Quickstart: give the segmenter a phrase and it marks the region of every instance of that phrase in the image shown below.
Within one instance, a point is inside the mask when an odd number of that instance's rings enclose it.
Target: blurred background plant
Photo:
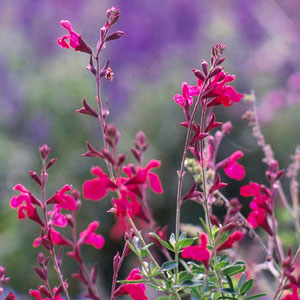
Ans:
[[[114,1],[77,0],[27,1],[10,0],[0,2],[0,100],[2,108],[0,114],[0,262],[7,267],[7,273],[12,279],[10,284],[18,293],[25,293],[40,282],[37,276],[28,276],[36,259],[36,253],[32,249],[32,241],[38,234],[37,229],[28,221],[24,224],[16,221],[15,211],[9,209],[9,200],[13,194],[11,188],[18,181],[33,191],[38,192],[26,171],[40,169],[38,147],[45,143],[49,145],[59,160],[50,172],[48,197],[65,183],[81,188],[83,181],[89,177],[89,169],[99,161],[81,157],[81,153],[85,152],[85,139],[101,146],[100,132],[97,122],[74,113],[80,107],[83,96],[92,101],[95,91],[93,79],[85,67],[88,63],[86,55],[64,50],[57,46],[56,39],[62,32],[58,21],[68,18],[77,32],[82,33],[89,44],[93,44],[98,40],[99,28],[104,22],[106,8],[115,5],[120,7],[122,13],[117,29],[125,31],[125,36],[119,41],[111,44],[104,53],[111,58],[111,66],[115,76],[112,82],[107,81],[103,88],[104,94],[110,101],[109,121],[117,124],[121,131],[120,151],[128,152],[137,131],[143,130],[151,144],[145,160],[153,158],[163,161],[160,175],[165,191],[164,196],[152,195],[152,207],[159,224],[173,224],[175,217],[176,171],[179,167],[185,131],[178,123],[183,120],[183,115],[173,100],[174,94],[179,92],[182,80],[194,85],[195,81],[191,68],[199,68],[201,56],[208,59],[211,45],[220,42],[226,45],[226,71],[237,76],[235,87],[240,93],[248,93],[254,88],[258,101],[258,110],[267,142],[272,144],[281,168],[286,168],[299,140],[300,116],[300,47],[300,3],[296,0],[285,1],[273,0],[206,1],[181,0],[147,1],[130,0]],[[245,152],[244,164],[248,175],[241,184],[247,184],[250,179],[265,184],[264,172],[267,167],[260,162],[263,156],[245,121],[240,118],[248,108],[247,104],[233,105],[231,110],[218,109],[218,121],[231,120],[234,127],[232,133],[224,142],[219,159],[239,149]],[[110,207],[108,200],[97,206],[84,200],[81,218],[83,227],[95,218],[100,220],[101,232],[107,240],[106,246],[100,251],[87,250],[86,255],[98,260],[102,274],[100,280],[110,286],[112,258],[121,247],[121,242],[111,240],[108,233],[114,221],[106,212]],[[295,243],[288,233],[292,227],[284,210],[280,210],[280,220],[285,224],[280,231],[286,245]],[[199,214],[192,203],[187,203],[183,209],[183,222],[197,223]],[[227,191],[229,197],[237,194],[241,186],[233,181]],[[76,268],[70,261],[69,269]],[[79,292],[75,287],[73,295]]]

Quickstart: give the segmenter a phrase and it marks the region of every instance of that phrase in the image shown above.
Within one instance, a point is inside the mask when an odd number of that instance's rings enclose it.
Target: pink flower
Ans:
[[[255,228],[259,226],[263,228],[268,234],[272,235],[273,232],[267,220],[267,215],[272,213],[270,205],[270,191],[267,189],[261,189],[261,186],[257,183],[251,181],[250,185],[246,185],[241,187],[240,192],[241,196],[247,197],[254,196],[253,201],[249,204],[252,211],[248,216],[247,220],[252,227]]]
[[[192,259],[203,263],[206,269],[207,268],[208,270],[209,266],[210,253],[207,247],[208,239],[206,234],[205,233],[201,233],[199,237],[199,245],[197,246],[189,246],[183,249],[182,253],[181,254],[183,258],[188,259]]]
[[[22,193],[18,196],[14,197],[10,200],[10,204],[12,208],[17,209],[18,207],[18,219],[25,219],[26,217],[25,211],[27,213],[27,217],[36,222],[42,226],[44,226],[44,223],[39,216],[37,211],[33,204],[40,206],[42,206],[41,205],[40,201],[31,194],[31,192],[26,189],[23,185],[19,184],[16,184],[13,189],[21,192]]]
[[[235,76],[233,75],[229,75],[229,74],[222,71],[218,74],[214,76],[214,78],[212,82],[212,86],[215,86],[213,93],[217,97],[212,101],[216,104],[222,104],[227,107],[232,105],[234,101],[235,102],[239,102],[242,99],[243,95],[236,92],[234,88],[232,86],[228,86],[226,85],[227,83],[235,80]]]
[[[224,167],[224,170],[227,176],[234,179],[239,180],[239,181],[243,179],[245,175],[245,170],[243,166],[238,164],[237,161],[239,159],[244,156],[243,152],[241,151],[235,151],[231,156],[226,159],[226,163]]]
[[[68,223],[67,218],[61,213],[60,212],[61,208],[60,206],[56,204],[53,209],[53,211],[49,211],[48,214],[48,215],[54,219],[53,225],[60,227],[66,227]]]
[[[76,210],[76,202],[74,198],[66,193],[67,192],[72,190],[72,187],[69,185],[64,185],[64,186],[62,189],[57,191],[54,196],[53,196],[47,201],[48,205],[50,203],[55,203],[61,208],[68,210]]]
[[[97,249],[101,249],[104,245],[105,241],[102,235],[95,234],[96,229],[99,227],[99,222],[95,221],[93,221],[93,222],[89,224],[86,230],[80,233],[80,238],[78,242],[79,244],[83,244],[83,243],[92,245]]]
[[[38,300],[51,300],[50,298],[46,297],[47,298],[42,298],[41,294],[39,290],[31,290],[30,289],[29,294]],[[59,294],[54,297],[54,300],[65,300],[59,295],[61,294]],[[53,289],[53,293],[54,295],[57,289],[56,287],[54,288]]]
[[[283,300],[300,300],[300,297],[297,291],[298,291],[298,287],[294,284],[291,284],[292,293],[291,294],[287,294],[284,298],[281,299]]]
[[[92,50],[91,49],[83,40],[79,34],[74,31],[72,27],[70,22],[67,20],[61,20],[60,22],[61,26],[68,30],[69,31],[69,35],[65,35],[60,38],[58,38],[57,42],[59,46],[69,49],[71,47],[70,46],[76,50],[77,51],[86,52],[84,53],[92,54]],[[67,43],[66,39],[69,39],[69,44]]]
[[[91,200],[97,201],[102,200],[107,194],[109,189],[110,190],[114,191],[116,187],[116,186],[102,170],[100,167],[96,166],[96,167],[92,168],[91,173],[97,176],[97,177],[91,180],[87,180],[83,185],[83,194],[86,199]]]
[[[50,234],[51,241],[52,241],[54,245],[71,246],[72,246],[72,242],[66,238],[60,233],[55,230],[51,227],[50,228],[48,234],[49,236]],[[43,245],[42,239],[43,238],[39,237],[35,239],[33,243],[33,247],[37,247],[41,245]]]
[[[148,300],[148,298],[145,294],[146,287],[144,283],[132,283],[128,284],[121,284],[119,288],[116,290],[114,295],[115,297],[125,295],[130,295],[133,300]],[[138,269],[133,269],[130,273],[126,279],[127,280],[135,281],[136,280],[141,280],[143,277]]]
[[[235,232],[229,236],[227,240],[223,242],[220,246],[217,247],[217,251],[219,251],[227,249],[232,248],[235,242],[241,241],[243,238],[243,233],[239,231],[237,231]]]
[[[186,104],[186,102],[189,106],[193,104],[193,97],[191,96],[194,96],[197,90],[195,87],[189,87],[187,83],[183,81],[182,86],[182,95],[176,94],[174,97],[174,101],[180,105],[180,106],[185,107]]]
[[[159,178],[158,175],[149,171],[152,169],[160,167],[161,163],[161,162],[156,160],[152,160],[145,166],[147,167],[143,168],[138,167],[134,176],[132,173],[132,169],[127,167],[123,167],[123,172],[127,174],[130,179],[125,183],[125,186],[130,190],[134,192],[135,192],[136,188],[135,185],[142,184],[146,184],[147,180],[148,180],[150,188],[156,193],[163,193],[163,189]]]

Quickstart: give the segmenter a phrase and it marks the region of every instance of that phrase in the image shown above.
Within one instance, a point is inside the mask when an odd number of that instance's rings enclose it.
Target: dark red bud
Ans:
[[[201,71],[197,69],[193,69],[192,72],[193,70],[194,75],[198,78],[203,81],[205,81],[206,77]]]
[[[108,36],[105,40],[106,42],[108,41],[115,40],[121,38],[124,34],[125,33],[121,31],[117,31],[113,33]]]
[[[120,260],[120,256],[118,251],[117,254],[114,256],[113,261],[113,272],[116,273],[117,271]]]
[[[38,176],[37,172],[33,171],[29,171],[29,174],[34,181],[41,186],[41,181],[39,175]]]
[[[83,103],[83,107],[80,107],[82,108],[76,110],[77,114],[78,113],[89,115],[93,117],[98,118],[98,113],[90,106],[89,105],[84,97],[82,101]]]
[[[102,153],[106,160],[112,164],[113,165],[115,164],[114,160],[112,156],[109,151],[110,150],[108,150],[104,148],[102,149]]]
[[[119,166],[123,164],[126,159],[126,155],[123,153],[121,153],[120,155],[119,153],[117,165]]]
[[[58,296],[60,294],[64,291],[64,288],[62,284],[61,283],[55,292],[54,297]]]
[[[93,74],[96,75],[96,69],[93,62],[93,58],[91,54],[90,59],[90,61],[88,66],[85,68],[88,70]]]
[[[37,267],[35,266],[33,267],[38,276],[43,280],[47,280],[46,279],[44,275],[44,272],[40,269]]]
[[[49,297],[51,300],[52,296],[50,292],[46,286],[42,285],[39,286],[39,291],[47,297]]]
[[[44,160],[46,160],[48,157],[50,153],[51,149],[45,144],[43,146],[39,148],[41,158]]]
[[[210,78],[220,73],[223,69],[223,67],[218,67],[214,69],[210,74],[208,78]]]
[[[217,59],[216,64],[216,65],[220,65],[221,64],[225,61],[226,57],[224,57]]]
[[[207,62],[203,60],[201,64],[202,69],[205,76],[209,75],[208,74],[208,63]]]

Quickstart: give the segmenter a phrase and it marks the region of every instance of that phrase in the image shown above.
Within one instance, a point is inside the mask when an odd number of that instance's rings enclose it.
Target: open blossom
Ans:
[[[207,268],[208,270],[209,266],[210,253],[207,248],[208,240],[207,236],[205,233],[201,233],[199,237],[199,245],[195,246],[189,246],[183,249],[181,256],[186,259],[192,259],[203,263],[206,269]]]
[[[97,249],[101,249],[104,245],[105,241],[102,235],[94,233],[99,226],[99,222],[95,221],[94,221],[88,225],[87,229],[81,232],[80,234],[80,238],[78,242],[80,244],[84,243],[86,244],[90,244],[96,248]]]
[[[258,227],[262,227],[268,234],[272,235],[273,233],[271,228],[269,224],[268,225],[267,214],[271,214],[270,201],[270,191],[267,189],[262,190],[260,185],[258,183],[252,182],[250,184],[245,186],[241,187],[240,192],[241,196],[248,197],[252,196],[253,200],[250,204],[251,211],[247,219],[250,225],[254,228]]]
[[[54,245],[68,246],[72,246],[72,242],[63,236],[62,234],[55,230],[51,227],[50,226],[49,232],[50,238]],[[39,237],[35,239],[33,243],[33,247],[37,247],[42,245],[43,244],[42,239],[43,238]]]
[[[293,284],[291,284],[292,293],[287,294],[284,298],[281,299],[284,300],[300,300],[300,294],[298,293],[298,289],[297,285]]]
[[[225,174],[229,177],[240,181],[241,180],[245,177],[245,168],[241,165],[237,163],[237,160],[243,157],[244,155],[242,151],[235,151],[231,156],[226,159],[226,163],[223,169],[224,169]]]
[[[56,204],[53,209],[53,210],[48,212],[48,214],[52,219],[53,217],[53,223],[55,226],[62,227],[66,227],[68,223],[67,218],[61,213],[60,212],[61,208],[60,206]]]
[[[242,99],[243,95],[238,93],[232,86],[227,85],[227,83],[235,80],[235,76],[224,72],[225,71],[221,71],[221,72],[215,75],[211,81],[210,85],[209,85],[208,89],[210,88],[213,90],[206,96],[209,98],[214,98],[209,102],[208,106],[212,106],[222,104],[227,107],[232,105],[234,102],[238,102]],[[200,79],[198,79],[198,91],[199,89],[199,92],[203,85],[204,81]],[[197,86],[193,86],[195,87],[190,87],[190,91],[197,91]]]
[[[163,189],[159,178],[157,174],[149,171],[151,170],[160,167],[161,163],[161,162],[153,159],[143,168],[142,168],[138,166],[135,175],[133,175],[132,170],[132,168],[128,167],[123,167],[123,172],[127,174],[130,179],[125,183],[126,187],[130,190],[134,192],[135,192],[136,188],[135,185],[142,184],[146,184],[148,180],[148,182],[150,187],[155,193],[163,193]]]
[[[48,205],[50,203],[55,203],[61,208],[68,210],[76,210],[76,202],[74,198],[70,195],[66,194],[67,192],[72,190],[72,187],[69,185],[64,185],[64,187],[60,190],[57,191],[54,196],[53,196],[47,201]]]
[[[60,22],[61,26],[68,30],[69,31],[69,35],[65,35],[60,38],[58,38],[57,42],[59,46],[69,49],[71,47],[70,46],[76,50],[77,51],[86,52],[84,53],[92,54],[92,50],[91,49],[82,39],[80,34],[76,33],[73,29],[71,24],[70,21],[66,20],[61,20]],[[67,41],[69,38],[69,44]]]
[[[191,89],[186,82],[183,82],[182,85],[182,95],[178,94],[177,93],[174,97],[174,101],[180,105],[180,106],[184,107],[186,104],[191,105],[193,104],[193,96],[196,94],[190,92],[192,91],[196,91],[196,89]]]
[[[88,180],[84,182],[83,187],[83,194],[86,199],[91,200],[97,201],[102,200],[107,194],[109,189],[110,190],[114,191],[116,187],[116,186],[102,170],[100,167],[97,166],[91,169],[91,173],[97,176],[97,177],[91,180]]]
[[[30,290],[29,292],[30,296],[31,296],[37,299],[38,300],[51,300],[50,298],[46,297],[47,298],[42,298],[41,294],[39,290]],[[65,300],[61,297],[60,293],[56,295],[53,299],[54,300]],[[57,287],[56,287],[54,288],[53,289],[53,293],[54,295],[57,290]]]
[[[239,231],[235,231],[234,233],[229,236],[227,240],[224,241],[221,245],[217,247],[217,251],[219,251],[231,248],[234,246],[234,242],[235,243],[242,240],[243,238],[243,233]]]
[[[148,298],[145,293],[146,287],[144,283],[130,283],[126,284],[121,284],[119,288],[116,290],[114,295],[115,297],[125,295],[130,295],[133,300],[148,300]],[[130,273],[126,279],[127,280],[133,281],[137,280],[141,280],[143,277],[138,269],[133,269]]]

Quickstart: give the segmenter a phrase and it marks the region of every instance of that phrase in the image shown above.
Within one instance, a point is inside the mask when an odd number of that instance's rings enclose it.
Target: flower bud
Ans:
[[[48,157],[50,153],[51,149],[45,144],[43,146],[39,148],[41,158],[44,160],[46,160]]]

